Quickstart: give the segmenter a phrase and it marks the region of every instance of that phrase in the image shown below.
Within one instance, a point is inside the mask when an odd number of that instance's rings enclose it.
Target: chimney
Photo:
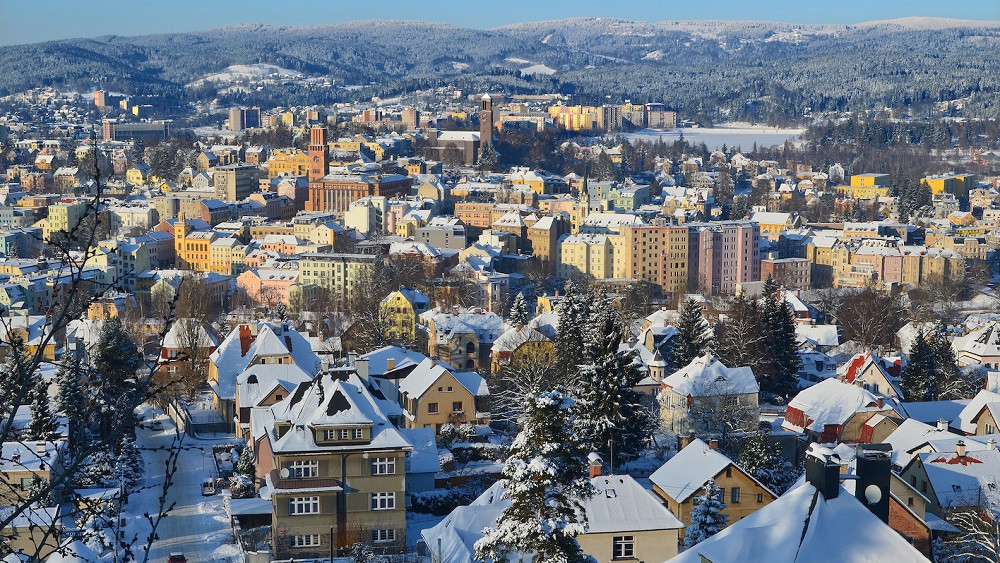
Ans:
[[[396,361],[395,358],[388,358],[387,361],[387,372],[392,371],[395,369],[395,365]]]
[[[966,445],[963,440],[959,440],[956,444],[956,453],[959,458],[964,458],[966,453]]]
[[[855,484],[855,497],[874,514],[888,525],[889,519],[891,460],[891,444],[864,444],[859,447],[856,457],[856,471],[858,478]]]
[[[589,478],[592,479],[598,477],[602,474],[602,468],[603,460],[596,452],[592,452],[588,454],[589,474]]]
[[[879,396],[877,400],[877,406],[879,409],[883,408],[884,404],[884,400],[883,397]]]
[[[46,450],[46,444],[43,442],[37,442],[36,445],[36,453],[40,456],[45,457],[47,453]]]
[[[677,438],[678,442],[678,451],[682,450],[690,444],[695,438],[694,432],[691,432],[687,435],[682,435],[678,434]]]
[[[369,365],[369,359],[366,358],[364,359],[359,358],[354,361],[355,370],[358,375],[363,381],[368,382],[370,370]]]
[[[712,450],[718,450],[718,447],[719,443],[717,439],[714,438],[709,440],[709,448]]]
[[[986,445],[988,450],[996,450],[997,448],[997,442],[994,438],[990,438],[987,442]]]
[[[831,450],[816,443],[811,443],[806,453],[805,458],[806,480],[822,493],[826,500],[830,500],[839,496],[840,480],[840,457]]]
[[[248,352],[251,345],[254,339],[250,331],[250,327],[246,325],[241,325],[238,327],[241,352],[241,357],[245,356]]]
[[[936,428],[937,426],[937,431],[942,432],[947,432],[949,427],[949,422],[943,419],[939,419],[938,418]]]

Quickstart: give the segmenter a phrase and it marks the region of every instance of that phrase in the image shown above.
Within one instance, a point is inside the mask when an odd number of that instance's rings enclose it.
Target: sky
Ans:
[[[923,16],[1000,21],[1000,0],[714,0],[710,2],[685,0],[634,0],[630,2],[611,2],[603,0],[270,0],[0,0],[0,45],[22,44],[49,40],[107,35],[138,35],[201,30],[252,22],[286,26],[325,24],[356,20],[401,19],[440,22],[475,28],[487,28],[527,21],[537,21],[584,16],[653,21],[702,19],[759,20],[817,24],[846,24],[911,16]]]

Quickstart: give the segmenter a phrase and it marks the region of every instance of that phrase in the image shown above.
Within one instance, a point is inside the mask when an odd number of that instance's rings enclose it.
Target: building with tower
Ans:
[[[310,136],[310,143],[308,147],[309,159],[310,163],[308,176],[310,182],[317,180],[329,174],[329,156],[327,144],[327,132],[326,127],[311,127]]]
[[[495,122],[491,96],[487,93],[481,96],[479,117],[480,119],[480,145],[483,150],[487,146],[492,145]]]

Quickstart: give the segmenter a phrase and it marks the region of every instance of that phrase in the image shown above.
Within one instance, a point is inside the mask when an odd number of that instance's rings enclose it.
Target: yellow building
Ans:
[[[580,275],[592,276],[597,279],[606,279],[614,277],[614,248],[609,236],[601,234],[581,234],[565,235],[558,243],[558,259],[556,267],[556,275],[566,279]]]
[[[665,501],[668,509],[688,527],[691,523],[691,514],[694,507],[694,499],[704,494],[702,489],[711,478],[721,490],[726,507],[723,511],[731,524],[749,515],[777,499],[777,495],[716,449],[714,440],[712,445],[695,438],[673,457],[653,473],[649,478],[655,493]]]
[[[549,116],[555,124],[571,131],[590,130],[594,130],[599,128],[599,124],[603,121],[603,117],[601,108],[592,106],[566,106],[559,103],[548,108]]]
[[[229,276],[238,275],[246,270],[246,246],[240,243],[236,238],[229,237],[215,239],[209,246],[210,257],[209,258],[209,271]]]
[[[48,211],[48,217],[46,222],[43,226],[43,236],[46,241],[51,240],[52,233],[59,232],[68,232],[76,227],[87,212],[87,204],[82,202],[70,202],[68,203],[59,203],[49,206]]]
[[[890,193],[890,188],[882,185],[863,185],[855,186],[852,184],[852,186],[837,186],[837,190],[845,196],[855,199],[868,199],[878,197],[888,197]],[[854,178],[852,175],[852,182]]]
[[[399,389],[404,410],[404,420],[407,428],[434,428],[437,434],[445,423],[457,426],[467,423],[476,424],[489,424],[490,415],[488,386],[482,376],[475,372],[453,372],[434,359],[425,359],[399,383]]]
[[[850,179],[850,186],[855,187],[862,187],[883,186],[889,183],[890,178],[888,174],[868,173],[852,175]]]
[[[211,272],[211,246],[217,237],[215,231],[201,231],[193,232],[191,227],[186,221],[185,214],[179,213],[174,226],[174,239],[176,262],[176,268],[191,270],[198,272]]]
[[[133,185],[143,185],[150,181],[150,166],[144,163],[140,163],[130,168],[126,172],[126,182]]]
[[[381,317],[386,326],[386,338],[408,341],[415,340],[417,333],[417,321],[420,314],[427,311],[430,301],[426,295],[418,290],[407,288],[402,288],[391,293],[381,301],[380,306]]]
[[[491,360],[492,368],[491,373],[496,374],[505,367],[523,365],[548,365],[555,356],[555,347],[552,340],[536,329],[530,326],[523,326],[510,329],[498,338],[494,343],[491,349]]]
[[[366,280],[370,279],[373,271],[377,264],[377,257],[373,255],[325,253],[305,253],[300,256],[299,263],[300,283],[309,297],[318,291],[330,291],[334,299],[342,303],[352,297],[357,287]]]
[[[267,161],[269,178],[291,175],[296,176],[304,176],[308,174],[309,162],[309,156],[307,152],[296,148],[290,148],[288,149],[281,149],[273,151]]]

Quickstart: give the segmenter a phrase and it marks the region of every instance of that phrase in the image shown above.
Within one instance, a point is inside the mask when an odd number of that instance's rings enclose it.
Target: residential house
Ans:
[[[750,367],[729,368],[711,354],[705,354],[663,379],[660,384],[661,421],[664,428],[676,433],[687,433],[692,431],[702,433],[714,433],[723,430],[752,430],[756,428],[759,412],[759,386]]]
[[[489,388],[484,378],[477,373],[455,371],[445,364],[434,359],[425,359],[399,383],[400,403],[403,408],[404,423],[407,428],[433,428],[436,435],[444,424],[451,424],[457,427],[462,424],[488,425],[490,419]]]
[[[393,425],[384,412],[385,402],[374,397],[357,374],[349,373],[342,380],[333,374],[323,374],[313,380],[298,385],[292,394],[271,406],[251,408],[250,423],[257,475],[266,483],[265,495],[272,503],[272,543],[275,557],[303,559],[327,556],[333,550],[342,555],[352,545],[362,542],[388,552],[402,552],[405,548],[405,459],[413,447]]]
[[[875,394],[859,386],[832,379],[827,379],[801,391],[788,403],[782,429],[803,434],[810,439],[825,444],[838,443],[880,442],[893,431],[900,421],[906,417],[902,407],[892,400]]]
[[[679,533],[684,525],[652,495],[628,475],[595,476],[591,481],[596,493],[580,503],[587,524],[586,531],[576,537],[583,551],[600,563],[609,563],[613,561],[661,561],[677,555]],[[440,523],[421,532],[422,539],[434,561],[454,563],[470,563],[476,561],[474,543],[483,537],[483,528],[495,526],[502,513],[512,502],[505,497],[505,482],[496,483],[469,505],[457,507]],[[531,560],[530,554],[519,554],[518,560]]]
[[[409,341],[415,340],[417,336],[417,322],[420,315],[427,311],[430,300],[423,292],[410,288],[402,287],[384,298],[380,303],[380,311],[382,319],[386,326],[386,337],[393,339],[399,339]]]
[[[691,524],[691,517],[695,498],[704,494],[703,488],[711,478],[722,491],[723,500],[727,505],[723,512],[728,516],[731,524],[744,518],[777,499],[777,495],[760,482],[753,476],[716,449],[715,441],[708,443],[696,438],[653,473],[650,477],[654,492],[665,501],[667,508],[687,526]]]
[[[496,339],[505,332],[507,328],[502,319],[495,313],[481,309],[464,309],[453,308],[444,311],[434,309],[420,315],[421,323],[426,328],[428,336],[428,357],[440,359],[457,368],[471,370],[483,370],[489,368],[490,350]]]

